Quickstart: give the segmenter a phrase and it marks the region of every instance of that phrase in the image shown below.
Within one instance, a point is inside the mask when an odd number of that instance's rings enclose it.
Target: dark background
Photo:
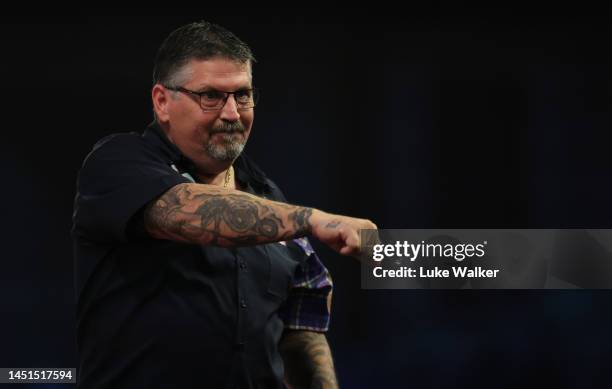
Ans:
[[[152,63],[158,44],[177,26],[203,18],[224,25],[250,44],[258,61],[254,69],[254,82],[263,91],[247,151],[294,202],[338,213],[370,218],[381,228],[521,228],[612,227],[611,212],[611,57],[609,13],[602,9],[552,8],[544,10],[504,8],[433,8],[427,9],[362,9],[330,14],[325,10],[277,8],[164,10],[127,15],[123,12],[82,11],[78,16],[18,15],[1,16],[2,70],[2,270],[0,274],[0,367],[76,367],[76,356],[71,242],[69,233],[76,175],[81,162],[96,140],[115,131],[141,131],[151,120],[150,94]],[[611,353],[612,295],[607,291],[361,291],[358,263],[318,247],[336,284],[330,337],[340,382],[344,388],[446,387],[465,388],[485,386],[606,387]]]

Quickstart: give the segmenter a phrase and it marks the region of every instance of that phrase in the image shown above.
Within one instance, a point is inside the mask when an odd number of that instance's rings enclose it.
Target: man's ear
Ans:
[[[152,98],[153,108],[155,112],[158,122],[166,122],[169,120],[168,109],[168,105],[170,97],[169,91],[160,84],[155,84],[152,89]]]

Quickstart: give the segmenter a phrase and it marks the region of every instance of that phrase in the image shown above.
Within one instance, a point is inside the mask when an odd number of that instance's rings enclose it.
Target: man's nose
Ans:
[[[230,94],[227,99],[221,111],[220,118],[229,121],[236,121],[241,117],[238,111],[236,102],[233,94]]]

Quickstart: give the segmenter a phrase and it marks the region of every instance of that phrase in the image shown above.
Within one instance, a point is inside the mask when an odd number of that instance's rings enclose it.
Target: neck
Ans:
[[[231,165],[229,167],[222,171],[218,173],[214,173],[204,172],[198,171],[197,174],[202,183],[224,187],[226,179],[230,173],[230,180],[227,187],[233,187],[233,181],[234,177],[233,172]]]

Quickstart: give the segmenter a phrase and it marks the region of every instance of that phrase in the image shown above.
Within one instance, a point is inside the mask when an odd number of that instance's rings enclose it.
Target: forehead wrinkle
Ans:
[[[241,65],[234,62],[235,67],[231,69],[224,68],[217,66],[213,62],[224,61],[223,59],[210,60],[208,66],[201,66],[203,61],[198,63],[194,61],[191,62],[193,73],[192,71],[190,82],[193,88],[201,89],[207,87],[224,90],[225,86],[230,84],[233,89],[248,88],[252,87],[252,74],[250,64]]]
[[[202,89],[208,87],[222,90],[224,88],[218,88],[218,87],[211,84],[210,79],[207,79],[196,84],[196,89]],[[236,89],[246,88],[250,88],[252,84],[251,76],[246,79],[248,80],[239,80]],[[228,78],[223,78],[215,80],[217,85],[221,84],[225,84],[225,82],[234,83],[234,81]]]

